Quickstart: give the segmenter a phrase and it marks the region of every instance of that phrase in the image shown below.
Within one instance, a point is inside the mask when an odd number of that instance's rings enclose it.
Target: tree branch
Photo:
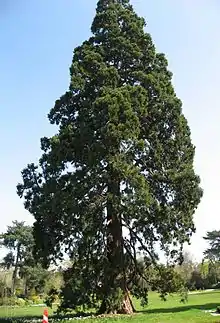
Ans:
[[[148,252],[147,253],[150,257],[154,265],[158,265],[157,264],[155,260],[155,258],[146,246],[145,246],[140,238],[134,230],[128,225],[124,222],[124,224],[121,224],[131,232],[129,233],[132,233],[140,244],[144,251]]]
[[[150,283],[150,281],[143,275],[138,267],[137,259],[133,256],[128,247],[125,243],[124,246],[126,250],[129,254],[133,261],[135,266],[135,268],[137,271],[137,272],[141,277],[142,278],[148,283]],[[133,274],[131,281],[130,279],[129,283],[132,281],[136,273],[134,273],[134,276]],[[126,241],[128,241],[127,238]]]

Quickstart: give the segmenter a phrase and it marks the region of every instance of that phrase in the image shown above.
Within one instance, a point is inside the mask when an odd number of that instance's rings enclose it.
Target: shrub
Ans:
[[[34,304],[41,304],[42,302],[42,298],[41,300],[40,296],[36,295],[34,295],[29,298],[33,303]]]
[[[15,306],[16,304],[16,302],[17,298],[15,297],[4,297],[0,298],[0,306]]]
[[[59,302],[59,296],[60,292],[59,291],[55,289],[51,289],[48,294],[46,298],[45,303],[47,306],[52,308],[52,307],[55,302]]]
[[[26,306],[29,306],[33,305],[33,301],[29,299],[25,299]]]
[[[26,301],[22,298],[16,298],[15,301],[15,305],[22,307],[24,307],[26,305]]]

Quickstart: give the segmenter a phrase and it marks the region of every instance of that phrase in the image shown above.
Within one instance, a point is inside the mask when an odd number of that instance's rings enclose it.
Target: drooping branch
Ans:
[[[135,270],[132,276],[132,277],[128,283],[130,283],[132,281],[136,274],[137,273],[139,274],[141,278],[145,280],[145,282],[149,284],[150,282],[151,281],[147,280],[146,275],[145,277],[141,271],[140,271],[136,257],[135,257],[129,249],[127,245],[125,243],[124,246],[129,255],[132,259],[134,263],[135,268],[136,272]],[[129,241],[127,240],[126,240],[127,242]]]
[[[151,259],[151,260],[154,265],[158,265],[157,264],[155,260],[155,258],[150,251],[144,244],[142,240],[138,235],[130,226],[125,223],[125,220],[122,225],[127,229],[128,229],[131,234],[134,235],[135,238],[141,246],[142,249],[146,252],[147,252],[147,253]]]

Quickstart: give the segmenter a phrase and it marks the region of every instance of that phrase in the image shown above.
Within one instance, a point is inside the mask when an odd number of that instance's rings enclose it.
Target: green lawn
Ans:
[[[205,313],[205,310],[215,309],[217,305],[220,305],[220,291],[214,291],[216,292],[198,293],[200,294],[189,295],[188,302],[185,304],[180,304],[178,296],[170,296],[166,302],[161,301],[159,297],[156,293],[150,293],[149,298],[149,305],[144,309],[136,304],[136,306],[138,313],[132,316],[124,317],[122,316],[110,318],[96,319],[89,319],[83,320],[83,322],[92,323],[90,322],[96,323],[97,322],[101,323],[105,322],[110,323],[114,322],[131,323],[178,323],[198,323],[196,322],[204,323],[209,322],[215,323],[220,322],[220,316],[215,317],[210,315],[209,313]],[[0,308],[0,322],[5,322],[4,318],[27,317],[42,317],[43,307],[10,308]],[[52,311],[49,311],[50,318],[52,315]]]
[[[35,307],[36,306],[32,307],[0,307],[0,318],[7,317],[28,317],[32,316],[41,317],[43,314],[44,307],[38,307],[40,306]],[[49,311],[51,315],[51,313],[53,312]]]

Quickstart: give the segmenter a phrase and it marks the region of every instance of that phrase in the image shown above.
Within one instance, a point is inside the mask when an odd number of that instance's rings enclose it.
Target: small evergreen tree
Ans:
[[[172,74],[167,68],[168,64],[164,55],[156,52],[151,36],[144,31],[145,23],[144,19],[137,16],[128,0],[99,0],[92,28],[92,36],[80,46],[75,49],[70,70],[71,80],[69,89],[55,104],[49,115],[50,122],[59,126],[58,133],[50,138],[42,138],[41,143],[43,154],[38,165],[30,164],[22,171],[23,183],[18,185],[18,194],[25,199],[25,207],[36,219],[34,227],[36,246],[36,256],[47,265],[53,260],[62,259],[66,251],[73,261],[73,267],[65,273],[66,285],[64,289],[64,307],[75,308],[81,305],[92,307],[102,302],[100,313],[129,313],[133,311],[128,289],[131,278],[135,284],[137,275],[141,275],[148,270],[140,270],[137,260],[137,250],[146,255],[146,267],[152,264],[158,268],[162,278],[157,278],[157,289],[164,294],[176,286],[176,275],[169,266],[167,275],[164,267],[158,267],[154,244],[159,243],[162,250],[172,256],[173,261],[178,260],[184,243],[188,241],[195,230],[193,222],[193,215],[202,195],[199,177],[195,174],[193,166],[195,147],[191,144],[190,130],[182,111],[182,104],[176,95],[171,82]],[[146,296],[147,290],[143,288],[138,287],[139,295]],[[132,288],[137,293],[133,283]]]

